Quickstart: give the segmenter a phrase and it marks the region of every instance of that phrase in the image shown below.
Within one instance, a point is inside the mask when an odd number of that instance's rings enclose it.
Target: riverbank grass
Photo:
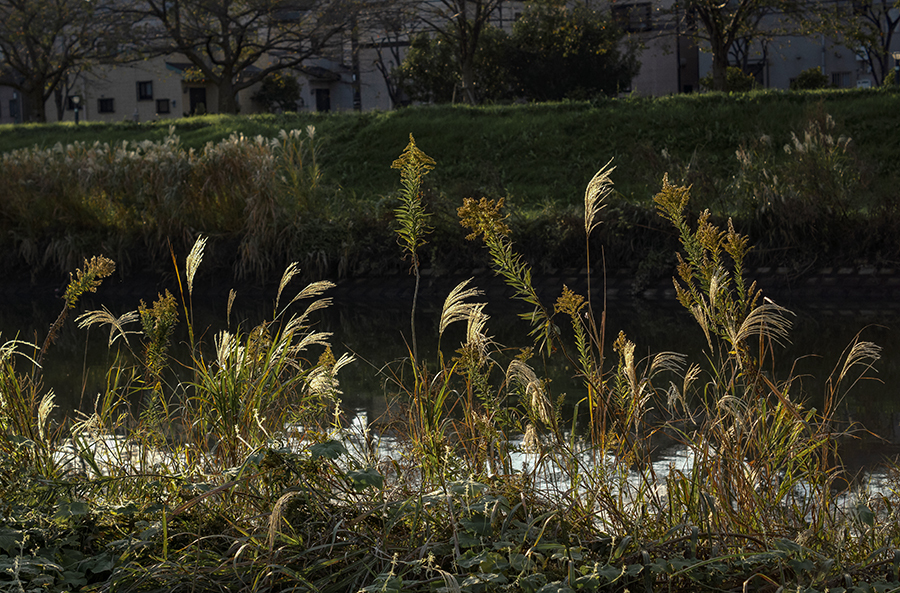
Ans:
[[[459,222],[486,248],[492,267],[525,305],[531,341],[511,348],[493,341],[479,289],[466,280],[447,296],[440,321],[441,345],[434,361],[418,354],[413,337],[408,356],[381,369],[389,411],[383,418],[354,418],[341,405],[339,370],[354,361],[352,353],[333,354],[327,333],[315,330],[315,313],[330,304],[327,281],[293,289],[299,266],[288,266],[276,287],[272,318],[254,327],[230,327],[209,339],[192,318],[192,292],[208,244],[201,238],[176,270],[178,288],[118,318],[104,310],[80,313],[77,324],[109,330],[110,363],[105,387],[91,408],[67,419],[54,414],[53,394],[41,385],[41,352],[49,347],[8,339],[0,350],[0,562],[4,583],[15,590],[74,591],[542,591],[885,591],[900,587],[897,467],[888,467],[878,488],[862,481],[851,488],[840,471],[840,444],[859,427],[842,424],[835,413],[846,388],[870,370],[880,354],[876,345],[857,339],[837,364],[822,410],[807,407],[796,395],[794,376],[777,376],[774,363],[790,333],[790,312],[765,298],[742,269],[751,244],[730,222],[720,228],[707,211],[688,219],[690,188],[664,180],[654,204],[680,243],[675,282],[680,303],[692,313],[709,346],[702,361],[667,351],[640,361],[637,346],[623,333],[607,337],[604,304],[562,286],[555,304],[545,304],[532,285],[532,270],[512,240],[502,199],[466,200],[458,210]],[[398,208],[402,251],[415,260],[429,213],[417,200],[422,178],[435,164],[411,140],[398,162],[405,189]],[[602,224],[603,204],[612,191],[611,165],[597,173],[584,194],[584,245]],[[86,260],[68,285],[66,311],[111,271],[110,259]],[[563,358],[585,387],[574,399],[560,392],[540,373],[545,362]],[[188,324],[188,355],[171,359],[169,343],[175,323]],[[457,323],[467,326],[460,344],[446,344],[444,330]],[[677,443],[674,456],[662,457],[657,445],[663,437]]]

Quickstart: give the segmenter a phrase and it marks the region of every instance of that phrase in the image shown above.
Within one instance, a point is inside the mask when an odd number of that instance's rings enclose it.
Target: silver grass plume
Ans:
[[[732,343],[737,344],[742,342],[753,336],[762,336],[773,340],[776,344],[781,345],[785,342],[790,342],[789,334],[792,323],[786,316],[793,313],[787,309],[776,304],[766,298],[764,303],[754,308],[747,316],[741,324],[739,328],[735,328],[733,324],[727,324],[725,328]]]
[[[232,333],[223,330],[215,336],[214,341],[216,347],[217,361],[219,367],[224,370],[230,366],[233,359],[237,364],[237,370],[240,370],[244,356],[245,348],[239,344],[236,338]]]
[[[277,311],[281,296],[284,289],[293,277],[298,274],[300,270],[298,262],[292,262],[285,270],[281,279],[277,292],[275,304],[275,310]]]
[[[39,437],[41,441],[45,441],[46,432],[49,416],[53,409],[57,407],[53,402],[55,395],[52,389],[43,396],[38,407],[38,423]]]
[[[321,365],[312,370],[308,380],[310,392],[316,394],[333,394],[340,395],[339,382],[337,378],[338,372],[345,366],[355,361],[355,356],[345,353],[332,365]]]
[[[611,160],[598,171],[587,185],[585,193],[585,231],[588,236],[592,231],[600,222],[594,220],[600,211],[606,204],[602,204],[612,191],[613,185],[610,175],[615,169]]]
[[[476,305],[471,303],[465,303],[466,298],[482,296],[483,292],[475,288],[465,288],[474,279],[470,278],[458,284],[447,296],[444,303],[440,320],[439,334],[442,335],[447,327],[452,323],[468,319]]]
[[[267,539],[268,548],[270,555],[274,550],[276,537],[279,531],[279,528],[284,516],[285,509],[291,499],[302,494],[299,492],[293,491],[285,494],[278,499],[275,504],[270,515],[268,528]]]
[[[202,236],[197,239],[186,259],[186,274],[189,292],[189,294],[192,294],[192,287],[195,274],[202,260],[207,238]]]
[[[311,283],[298,292],[285,307],[286,307],[298,300],[309,298],[317,297],[319,296],[329,289],[334,287],[336,285],[329,281],[320,281]]]
[[[329,341],[332,335],[332,332],[310,332],[304,336],[293,350],[295,352],[299,352],[304,350],[308,347],[314,345],[324,346],[329,346]]]
[[[477,348],[483,358],[486,354],[486,347],[490,339],[485,334],[485,329],[489,316],[483,312],[486,305],[485,303],[473,304],[468,316],[467,323],[466,344]]]
[[[230,318],[233,305],[236,298],[236,292],[234,289],[230,289],[227,304],[227,309],[226,320],[228,325],[230,326]]]
[[[634,355],[636,347],[635,343],[626,339],[624,342],[622,351],[624,371],[629,384],[632,395],[638,396],[639,384],[636,371]]]
[[[874,370],[873,363],[880,359],[882,348],[872,342],[864,341],[855,341],[851,347],[846,357],[841,371],[838,377],[838,383],[842,382],[845,377],[853,367],[859,365],[864,367],[864,372],[870,370]]]
[[[76,318],[77,328],[84,329],[93,325],[110,325],[110,334],[108,342],[109,347],[120,337],[130,346],[127,335],[141,333],[136,331],[125,331],[125,325],[135,322],[139,320],[139,314],[135,311],[128,312],[119,317],[112,314],[104,305],[101,310],[88,311]]]
[[[19,345],[24,345],[30,347],[36,351],[39,350],[35,344],[21,340],[13,339],[6,342],[0,345],[0,364],[15,354],[22,356],[41,369],[41,365],[33,358],[23,353],[16,350]]]
[[[513,359],[508,366],[506,377],[508,383],[515,381],[525,389],[525,395],[533,412],[547,425],[552,424],[552,407],[545,393],[542,382],[538,379],[532,368],[520,359]]]
[[[523,439],[523,447],[526,452],[531,453],[539,453],[541,449],[541,443],[535,427],[533,424],[529,423],[526,428]]]
[[[695,319],[700,326],[711,350],[713,348],[710,330],[709,320],[705,308],[700,304],[699,303],[691,305],[690,310]]]
[[[650,375],[652,376],[661,371],[669,371],[675,373],[679,373],[683,367],[684,363],[687,359],[686,355],[674,352],[667,351],[656,354],[651,362],[650,369]]]

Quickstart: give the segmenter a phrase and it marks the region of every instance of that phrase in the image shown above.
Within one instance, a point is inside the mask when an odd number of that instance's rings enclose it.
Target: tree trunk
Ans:
[[[473,60],[471,58],[462,60],[461,68],[462,88],[466,100],[469,104],[474,105],[478,104],[475,88],[475,80]]]
[[[218,84],[218,112],[224,114],[234,114],[238,113],[238,105],[236,99],[236,92],[234,88],[233,80],[230,76],[224,75]]]
[[[722,45],[713,48],[713,61],[712,68],[713,90],[718,91],[727,91],[728,50]]]
[[[56,108],[57,116],[57,121],[63,121],[64,117],[65,109],[65,101],[66,97],[64,96],[63,89],[59,84],[55,90],[54,88],[54,104]]]
[[[22,88],[23,102],[23,121],[28,121],[40,123],[46,123],[45,99],[42,84],[35,84],[23,89]]]

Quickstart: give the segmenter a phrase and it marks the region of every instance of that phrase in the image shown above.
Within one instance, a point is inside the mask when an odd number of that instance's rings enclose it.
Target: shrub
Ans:
[[[753,75],[744,73],[740,67],[729,66],[726,72],[726,92],[747,92],[757,87],[757,81]],[[707,89],[713,89],[712,72],[700,79],[701,85]]]
[[[282,72],[274,72],[264,78],[257,92],[252,96],[252,100],[262,106],[265,111],[272,112],[279,110],[284,112],[295,111],[301,98],[301,86],[295,77]]]
[[[828,78],[817,66],[803,71],[794,79],[790,83],[791,90],[806,90],[823,89],[828,87]]]

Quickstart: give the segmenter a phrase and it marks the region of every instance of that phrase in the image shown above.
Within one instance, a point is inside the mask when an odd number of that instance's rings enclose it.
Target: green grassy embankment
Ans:
[[[411,135],[438,164],[426,181],[426,200],[435,230],[423,255],[424,265],[440,274],[484,265],[480,250],[462,248],[455,212],[464,197],[504,198],[517,245],[538,270],[583,267],[579,219],[585,184],[598,168],[613,158],[616,190],[603,213],[605,223],[593,240],[604,246],[609,264],[648,278],[670,273],[675,240],[649,206],[667,172],[671,181],[692,185],[695,212],[710,208],[714,217],[735,216],[736,226],[758,246],[752,263],[786,265],[799,272],[829,263],[890,263],[900,257],[894,192],[900,181],[900,93],[882,90],[680,96],[654,99],[629,98],[596,102],[483,107],[433,106],[387,112],[206,117],[146,123],[24,125],[0,130],[0,152],[6,154],[3,176],[10,181],[0,217],[6,271],[59,276],[98,251],[122,261],[121,273],[169,269],[168,242],[185,249],[200,233],[211,237],[212,273],[270,279],[290,261],[299,261],[309,278],[398,272],[391,229],[399,176],[389,165]],[[292,156],[252,149],[255,137],[276,138],[281,130],[304,130],[312,124],[317,132]],[[171,131],[178,137],[146,159],[144,141],[165,143]],[[85,143],[81,149],[51,156],[55,144]],[[115,145],[127,140],[125,148],[90,153],[95,142]],[[36,146],[47,150],[42,153],[11,152]],[[234,134],[243,134],[245,142],[223,142]]]

